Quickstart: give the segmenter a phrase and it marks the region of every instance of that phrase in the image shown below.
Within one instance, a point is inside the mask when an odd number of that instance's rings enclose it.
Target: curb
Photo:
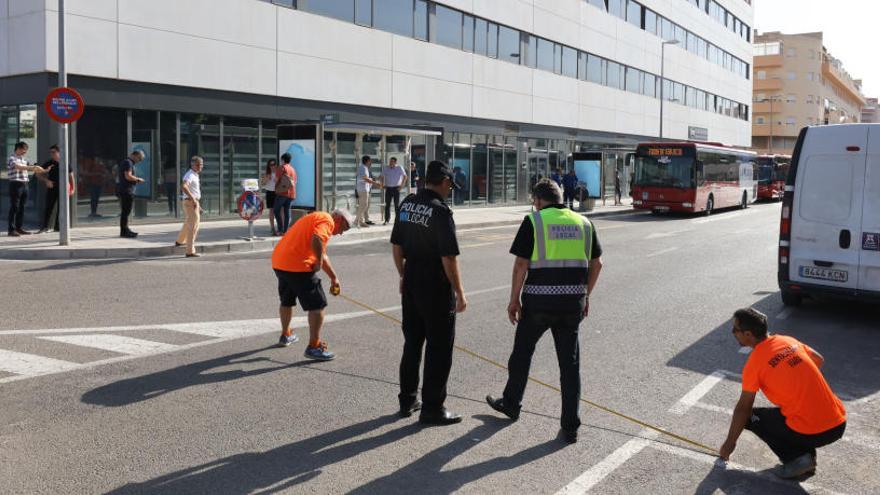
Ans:
[[[135,248],[61,248],[56,247],[43,249],[10,249],[0,250],[0,259],[25,261],[124,259],[157,258],[175,256],[183,256],[185,252],[184,247],[166,246]],[[252,241],[238,240],[231,242],[205,243],[197,246],[196,251],[200,254],[242,253],[268,251],[274,248],[279,238],[267,238]],[[344,240],[351,242],[376,240],[389,237],[391,231],[384,230],[372,232],[352,232]],[[512,218],[508,220],[498,220],[457,226],[461,230],[468,230],[509,225],[518,225],[522,218]],[[642,212],[631,210],[623,210],[592,213],[584,212],[580,213],[591,218],[637,214]]]

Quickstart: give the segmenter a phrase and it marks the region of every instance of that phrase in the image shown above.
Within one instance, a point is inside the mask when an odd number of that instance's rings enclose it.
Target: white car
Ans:
[[[798,138],[784,192],[780,236],[778,278],[784,304],[791,306],[799,305],[805,296],[821,294],[851,298],[880,300],[880,124],[846,124],[803,128]]]

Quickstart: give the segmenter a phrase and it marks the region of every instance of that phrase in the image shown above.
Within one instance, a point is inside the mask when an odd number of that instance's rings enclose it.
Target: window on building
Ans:
[[[807,72],[805,76],[807,81],[814,81],[815,79],[815,74],[812,72]]]
[[[554,65],[554,72],[558,74],[562,74],[562,45],[554,43],[554,53],[553,57]]]
[[[673,40],[675,35],[673,23],[669,20],[665,18],[661,18],[661,24],[662,38],[667,41]]]
[[[587,68],[587,59],[588,55],[584,52],[578,52],[578,65],[577,78],[580,80],[586,80]]]
[[[631,67],[625,67],[625,89],[630,92],[642,94],[642,71]]]
[[[685,103],[685,85],[678,83],[674,83],[672,88],[673,92],[673,99],[677,103],[684,105]]]
[[[796,49],[794,48],[788,48],[786,51],[786,57],[791,58],[797,57],[796,56]]]
[[[605,76],[606,72],[606,61],[600,57],[594,55],[588,54],[587,59],[587,79],[592,82],[604,85],[606,80]]]
[[[448,8],[438,4],[433,4],[433,8],[435,9],[433,29],[429,30],[433,42],[453,48],[462,49],[463,18],[461,12]]]
[[[414,21],[413,2],[409,0],[373,0],[374,15],[374,26],[379,29],[398,34],[412,37],[414,32]]]
[[[811,49],[809,50],[808,51],[808,57],[810,60],[814,60],[816,57],[816,51]]]
[[[418,39],[428,41],[428,2],[425,0],[416,0],[415,5],[415,10],[413,13],[414,36]],[[483,21],[483,34],[485,35],[486,32],[485,21]],[[483,46],[483,55],[486,55],[485,44]]]
[[[814,98],[812,94],[811,94],[807,96],[806,103],[811,104],[813,103],[813,98]]]
[[[483,55],[487,55],[488,26],[487,21],[479,18],[475,20],[475,53]]]
[[[705,91],[700,90],[696,90],[696,106],[698,109],[705,110],[708,108],[706,106],[707,102],[706,95]]]
[[[520,53],[521,49],[520,44],[520,38],[519,31],[503,26],[499,26],[498,58],[512,63],[519,64],[520,62]]]
[[[589,4],[601,9],[604,11],[607,11],[605,0],[588,0]]]
[[[766,71],[760,70],[756,72],[756,79],[761,80],[765,80],[767,77],[767,75]]]
[[[349,22],[353,22],[355,17],[354,4],[353,0],[298,0],[297,7],[301,10],[332,17]]]
[[[698,50],[697,43],[698,37],[694,34],[690,32],[686,32],[687,45],[686,50],[694,54],[698,54]]]
[[[657,97],[657,77],[649,73],[644,73],[644,81],[643,94],[650,97],[655,98]]]
[[[689,87],[689,86],[685,88],[686,106],[696,108],[697,106],[697,97],[695,88]]]
[[[608,8],[608,13],[615,16],[625,20],[625,0],[607,0]]]
[[[537,68],[548,71],[553,71],[555,66],[554,63],[554,53],[555,55],[554,43],[548,40],[542,38],[538,38],[537,45]]]
[[[355,23],[364,26],[373,26],[373,9],[372,0],[355,0]],[[385,30],[388,28],[377,26],[375,27]],[[412,33],[397,33],[402,34],[408,36]]]
[[[762,116],[758,116],[756,117],[755,118],[755,123],[761,125],[765,124],[765,118]]]
[[[795,80],[796,78],[796,73],[793,71],[788,71],[787,74],[787,79],[790,80]]]
[[[487,56],[494,58],[498,58],[498,45],[499,25],[492,23],[488,23],[488,39]]]
[[[781,54],[782,46],[781,42],[770,42],[766,43],[756,43],[754,46],[754,55],[757,56],[773,55],[777,55]]]
[[[473,17],[468,15],[463,15],[463,49],[468,52],[474,52],[474,41],[475,39],[474,34],[475,26]],[[518,32],[517,35],[518,38]]]
[[[786,125],[795,125],[796,121],[795,117],[787,117],[786,120]]]
[[[655,35],[659,34],[658,18],[657,14],[653,11],[645,7],[644,14],[644,20],[645,30],[650,33]]]
[[[563,47],[562,52],[562,74],[568,77],[577,77],[577,57],[578,59],[577,51],[568,47]]]
[[[678,41],[681,48],[686,49],[686,45],[687,41],[686,36],[687,31],[683,28],[677,24],[673,24],[674,34],[674,39]]]
[[[617,89],[623,89],[623,78],[621,74],[623,67],[619,64],[615,62],[607,61],[607,73],[606,80],[607,86]]]
[[[532,68],[537,68],[537,38],[527,33],[521,33],[520,46],[521,44],[522,64]]]
[[[786,102],[789,103],[796,103],[796,95],[792,94],[788,94],[786,97]]]
[[[627,22],[641,29],[642,27],[642,7],[639,3],[629,0],[627,4],[627,11],[626,18]]]

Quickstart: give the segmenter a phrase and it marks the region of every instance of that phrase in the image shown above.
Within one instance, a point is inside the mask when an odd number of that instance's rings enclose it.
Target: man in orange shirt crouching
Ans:
[[[831,444],[843,436],[846,426],[846,412],[842,403],[834,394],[820,371],[824,358],[815,350],[791,337],[780,335],[768,335],[767,316],[754,309],[746,308],[735,312],[733,322],[733,334],[739,344],[753,349],[743,370],[741,397],[736,406],[727,439],[720,450],[720,458],[728,460],[743,429],[748,429],[764,441],[783,463],[777,475],[788,480],[816,472],[816,448]],[[753,408],[755,397],[759,389],[777,408]]]
[[[317,273],[322,270],[330,277],[331,293],[340,290],[340,283],[326,253],[327,244],[331,236],[340,235],[349,229],[354,222],[354,218],[347,210],[336,210],[331,214],[319,211],[309,214],[298,220],[288,231],[275,247],[272,256],[272,267],[278,280],[278,289],[280,300],[279,312],[282,330],[282,334],[279,340],[279,347],[286,347],[299,340],[297,335],[292,332],[290,325],[294,306],[298,300],[302,310],[308,312],[310,340],[304,354],[308,358],[319,360],[331,360],[336,356],[320,338],[320,334],[324,318],[324,309],[327,305],[327,299]]]

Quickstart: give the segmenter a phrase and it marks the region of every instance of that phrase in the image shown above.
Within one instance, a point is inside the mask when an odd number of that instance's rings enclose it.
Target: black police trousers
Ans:
[[[583,317],[581,312],[545,312],[529,310],[525,308],[517,327],[513,351],[508,361],[509,377],[503,395],[504,404],[519,411],[528,379],[531,362],[537,342],[549,328],[552,332],[559,366],[562,395],[561,427],[565,430],[576,430],[581,424],[579,417],[579,408],[581,392],[578,333],[580,323]]]
[[[787,463],[805,454],[809,453],[816,457],[816,448],[825,446],[839,440],[845,432],[846,422],[838,426],[821,433],[810,435],[799,433],[787,426],[786,421],[779,408],[753,408],[752,415],[745,428],[751,431],[767,444],[770,449],[775,453],[782,463]]]
[[[423,347],[425,356],[422,392],[422,412],[431,414],[442,411],[447,394],[446,389],[452,361],[455,332],[455,317],[454,302],[450,306],[449,301],[455,300],[450,292],[450,300],[435,295],[419,294],[405,286],[402,297],[402,327],[404,338],[404,347],[399,371],[401,388],[398,398],[402,408],[406,408],[416,401],[419,382],[419,372]]]

